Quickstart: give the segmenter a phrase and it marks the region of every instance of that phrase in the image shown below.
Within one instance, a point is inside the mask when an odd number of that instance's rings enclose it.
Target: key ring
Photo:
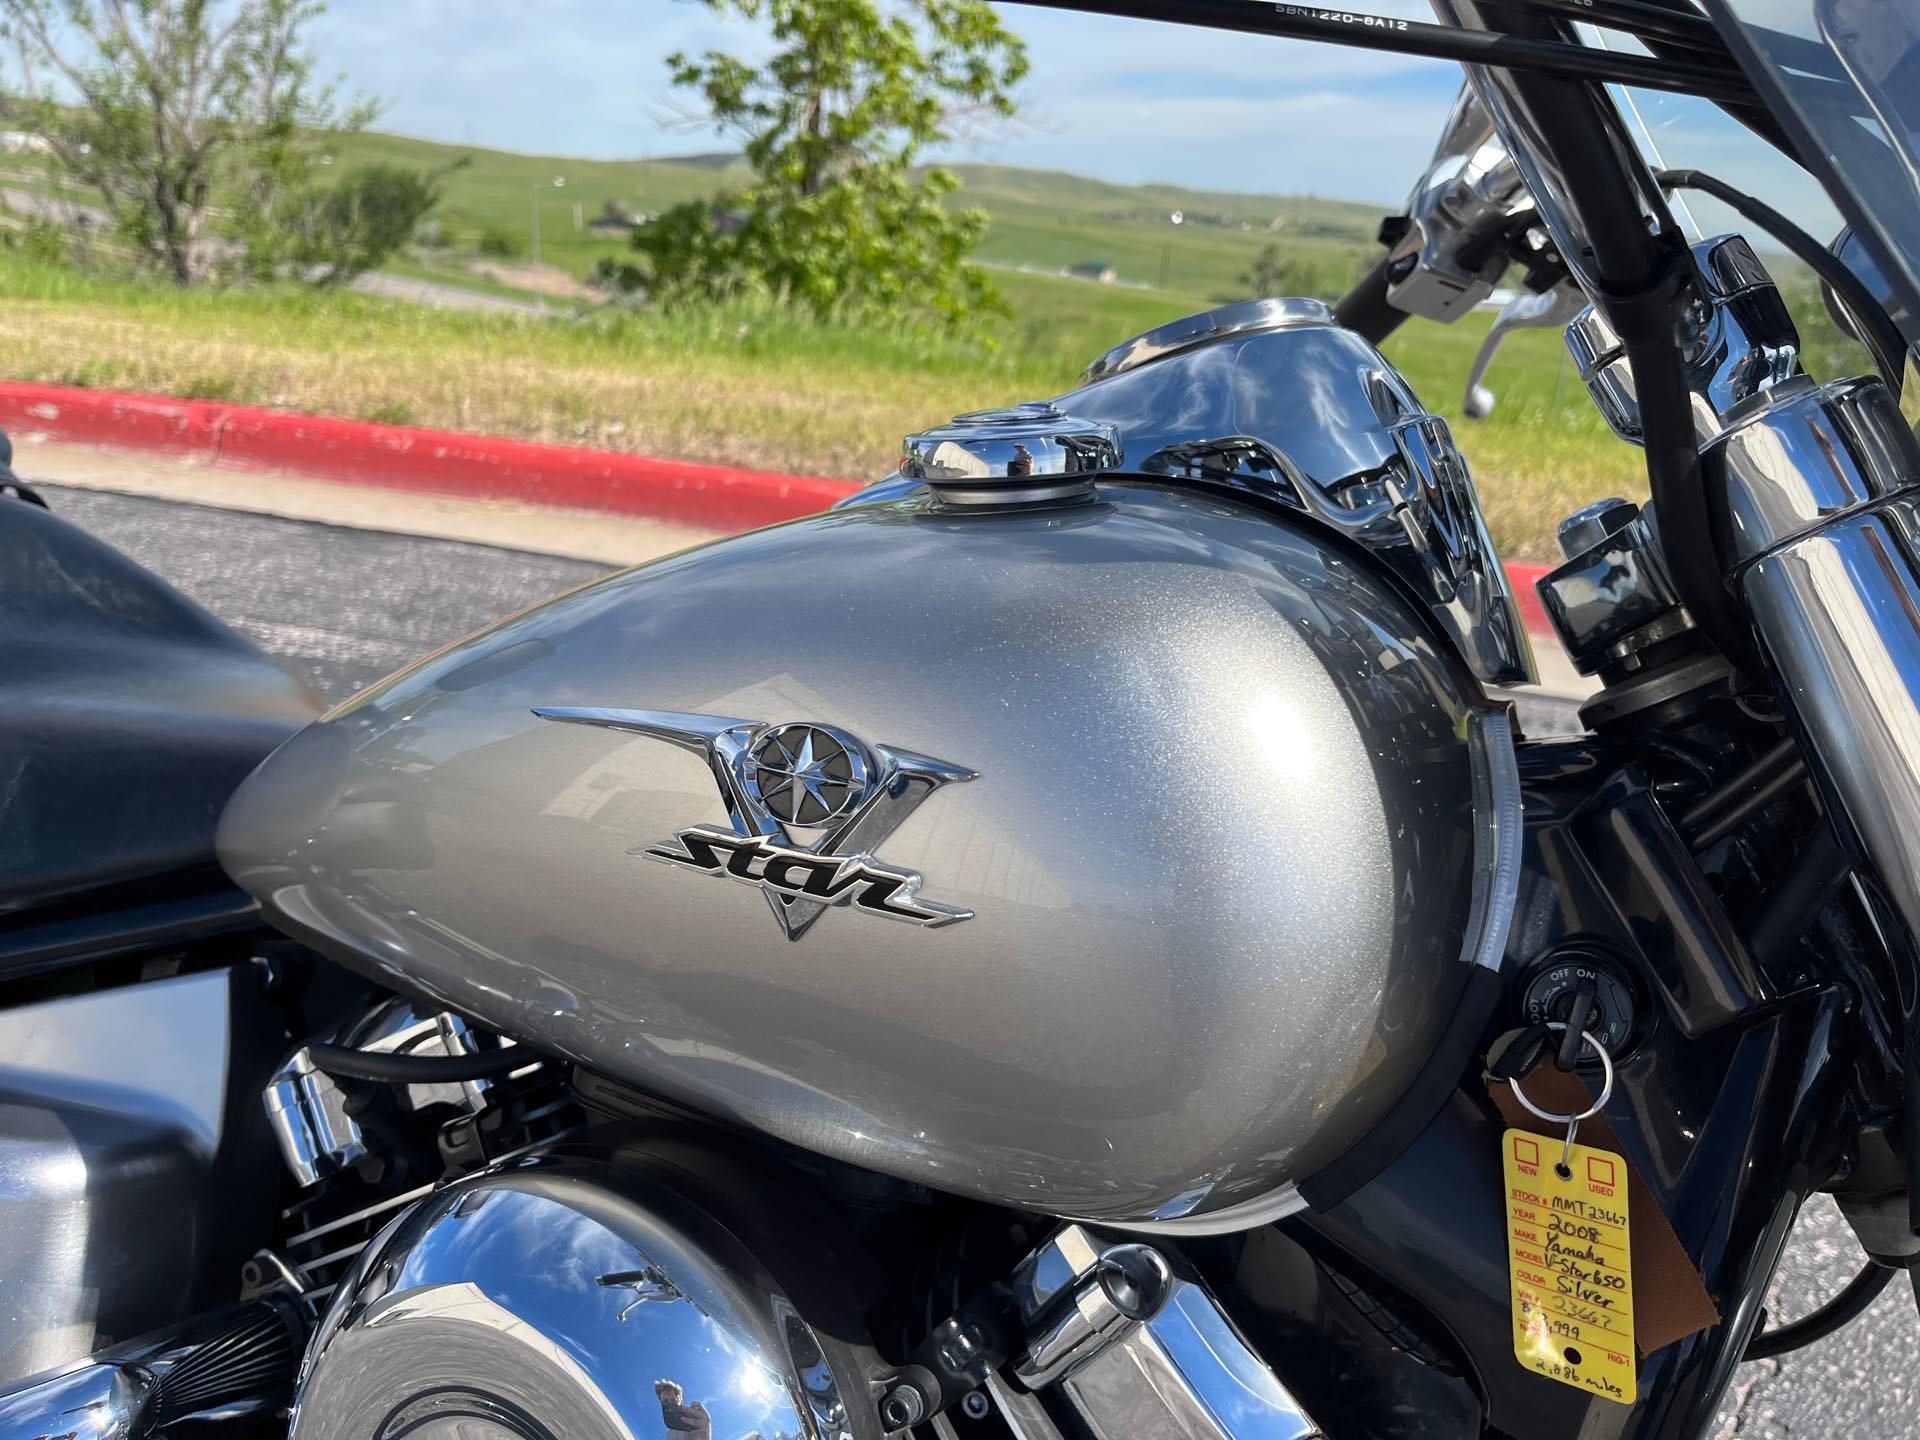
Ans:
[[[1598,1055],[1603,1067],[1603,1084],[1600,1094],[1590,1107],[1576,1114],[1566,1114],[1546,1111],[1529,1099],[1522,1089],[1518,1078],[1509,1081],[1514,1096],[1528,1112],[1549,1123],[1566,1123],[1567,1130],[1562,1159],[1557,1168],[1563,1175],[1568,1170],[1571,1152],[1579,1122],[1600,1113],[1610,1096],[1614,1087],[1615,1073],[1609,1052],[1588,1032],[1581,1031],[1582,1040]],[[1548,1030],[1564,1031],[1568,1027],[1564,1021],[1546,1022]]]

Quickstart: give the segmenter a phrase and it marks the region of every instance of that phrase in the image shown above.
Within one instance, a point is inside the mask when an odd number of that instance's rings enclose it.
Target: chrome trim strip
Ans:
[[[1469,734],[1473,760],[1478,830],[1475,840],[1475,891],[1468,924],[1469,946],[1466,956],[1473,964],[1496,972],[1501,970],[1518,895],[1525,814],[1509,711],[1478,712],[1470,721]]]
[[[1306,1210],[1308,1206],[1295,1184],[1289,1182],[1266,1194],[1211,1212],[1161,1219],[1131,1222],[1099,1222],[1112,1228],[1132,1233],[1189,1238],[1230,1234],[1269,1224]]]
[[[1333,311],[1321,300],[1298,297],[1278,297],[1239,302],[1178,319],[1140,334],[1105,351],[1088,364],[1081,377],[1082,384],[1136,369],[1160,358],[1221,338],[1263,330],[1335,325]]]

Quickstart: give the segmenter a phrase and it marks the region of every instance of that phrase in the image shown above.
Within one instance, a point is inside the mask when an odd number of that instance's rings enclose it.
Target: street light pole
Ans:
[[[539,192],[542,187],[541,182],[532,182],[529,187],[531,218],[532,255],[536,294],[536,307],[541,313],[545,312],[544,293],[544,277],[541,262],[541,251],[539,217]],[[554,176],[551,182],[553,188],[563,188],[565,183],[564,176]]]

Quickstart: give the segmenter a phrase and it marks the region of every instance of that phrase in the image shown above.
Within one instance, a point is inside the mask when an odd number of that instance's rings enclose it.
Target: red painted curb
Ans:
[[[716,529],[750,528],[813,513],[861,487],[850,482],[412,427],[372,423],[157,396],[18,382],[0,382],[0,427],[78,443],[110,445],[192,457],[225,466],[287,469],[331,480],[403,490],[636,515]]]
[[[1551,567],[1539,564],[1519,563],[1507,563],[1506,568],[1523,624],[1528,631],[1535,634],[1555,636],[1542,604],[1537,588],[1537,582],[1549,572]]]
[[[21,439],[35,433],[75,443],[115,446],[192,457],[223,466],[286,469],[327,479],[384,488],[644,516],[717,530],[745,529],[813,513],[860,488],[858,483],[405,426],[389,425],[142,394],[0,380],[0,424]],[[1515,563],[1507,567],[1525,627],[1534,633],[1552,634],[1534,585],[1547,566]]]

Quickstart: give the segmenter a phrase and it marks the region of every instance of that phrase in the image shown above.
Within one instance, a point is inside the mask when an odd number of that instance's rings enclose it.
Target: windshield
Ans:
[[[1730,19],[1729,40],[1750,46],[1766,79],[1779,89],[1777,115],[1792,131],[1807,162],[1828,170],[1824,177],[1888,281],[1900,289],[1903,326],[1910,341],[1920,337],[1915,327],[1920,318],[1920,0],[1719,0],[1712,6]]]

